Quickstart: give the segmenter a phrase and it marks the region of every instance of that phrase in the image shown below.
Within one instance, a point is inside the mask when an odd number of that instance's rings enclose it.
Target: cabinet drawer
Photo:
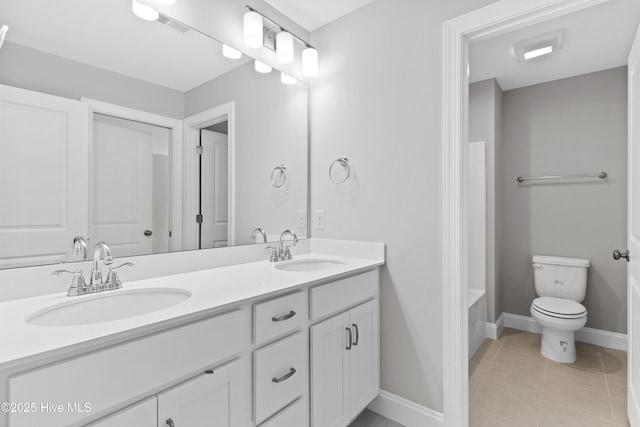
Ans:
[[[300,332],[276,342],[254,352],[253,362],[254,366],[254,414],[256,423],[260,423],[303,394],[307,386],[308,374],[305,334]]]
[[[257,346],[269,340],[290,332],[303,325],[307,315],[307,306],[304,292],[298,292],[287,295],[268,301],[253,305],[254,327],[254,341]]]
[[[149,336],[14,376],[9,379],[9,401],[22,402],[52,402],[66,405],[70,402],[91,403],[92,414],[107,410],[118,404],[185,377],[239,352],[242,346],[249,342],[249,323],[245,312],[238,310],[232,312]],[[10,414],[10,426],[15,427],[45,425],[49,427],[68,426],[84,418],[87,414],[64,410],[56,413],[41,411],[34,413]]]
[[[299,399],[281,412],[260,426],[261,427],[290,427],[294,426],[299,427],[304,427],[309,425],[309,415],[301,398]]]
[[[157,401],[155,396],[142,402],[122,410],[106,418],[100,420],[94,423],[89,424],[87,427],[121,427],[125,426],[148,427],[157,427]]]
[[[376,296],[378,292],[378,270],[371,271],[323,285],[318,286],[310,289],[310,301],[311,319],[316,320],[326,316],[340,311],[372,297]]]

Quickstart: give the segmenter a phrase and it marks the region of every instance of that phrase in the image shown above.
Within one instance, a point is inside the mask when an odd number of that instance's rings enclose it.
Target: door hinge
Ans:
[[[203,215],[201,214],[197,214],[196,217],[196,222],[200,224],[201,223],[203,222]]]
[[[197,154],[201,156],[203,153],[203,147],[204,146],[200,145],[196,147]]]
[[[172,231],[169,231],[169,236],[171,239],[172,235]]]

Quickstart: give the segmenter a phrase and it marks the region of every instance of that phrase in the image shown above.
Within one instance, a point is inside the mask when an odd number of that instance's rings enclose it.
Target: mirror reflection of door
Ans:
[[[200,166],[200,212],[201,218],[199,244],[200,249],[223,247],[228,246],[228,136],[228,122],[225,121],[200,130],[200,143],[201,147]]]
[[[170,130],[161,127],[103,115],[95,114],[93,132],[93,204],[91,227],[93,243],[104,241],[109,243],[113,256],[119,257],[153,253],[169,252],[169,144]]]

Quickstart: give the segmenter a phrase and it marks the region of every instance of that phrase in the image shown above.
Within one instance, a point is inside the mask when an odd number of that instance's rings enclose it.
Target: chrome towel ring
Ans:
[[[285,184],[287,177],[286,166],[283,164],[279,166],[276,166],[273,170],[271,174],[271,181],[272,185],[276,188],[280,188]],[[277,178],[280,177],[280,180]]]
[[[336,184],[340,184],[345,182],[350,176],[351,171],[349,161],[347,157],[341,157],[331,163],[329,170],[329,176],[331,181]],[[341,179],[335,179],[333,175],[333,168],[338,164],[339,164],[346,169],[346,176]]]

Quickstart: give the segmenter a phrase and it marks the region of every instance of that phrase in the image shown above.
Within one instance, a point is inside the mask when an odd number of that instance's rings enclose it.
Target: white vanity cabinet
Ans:
[[[121,427],[125,426],[148,427],[157,427],[157,402],[155,396],[142,402],[122,410],[108,417],[88,425],[87,427]]]
[[[311,427],[334,427],[347,426],[377,395],[379,391],[379,312],[377,294],[378,278],[376,271],[346,279],[341,288],[342,293],[341,304],[348,305],[362,299],[371,298],[368,302],[363,303],[310,327],[311,401]],[[328,297],[325,293],[333,293],[338,289],[332,286],[335,282],[326,289],[318,287],[316,292],[312,289],[311,300],[312,312],[314,307],[313,294],[321,295],[323,301],[329,301],[331,311],[337,309],[336,300]],[[367,282],[374,284],[369,293],[361,291]],[[326,312],[321,304],[316,306],[316,311]]]

